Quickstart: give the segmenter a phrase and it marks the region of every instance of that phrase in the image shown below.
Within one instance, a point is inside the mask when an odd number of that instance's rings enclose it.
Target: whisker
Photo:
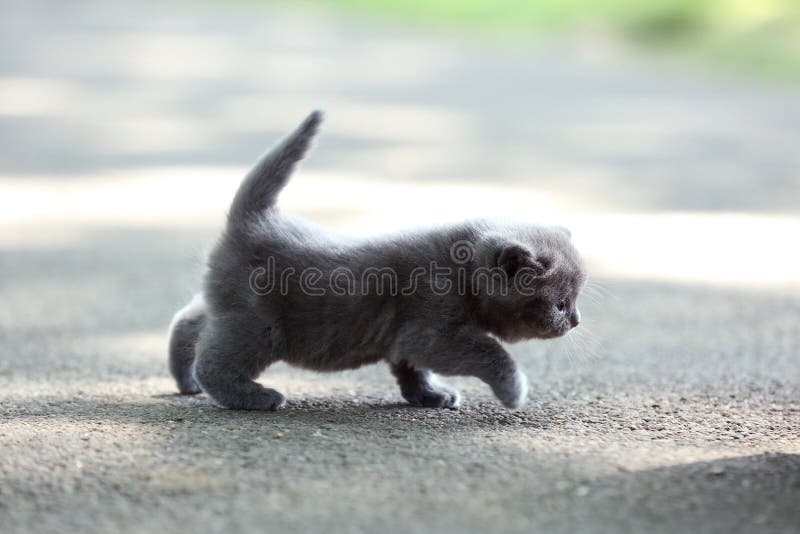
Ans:
[[[618,300],[619,298],[612,288],[600,282],[594,280],[590,280],[585,286],[582,293],[587,292],[594,295],[615,300]]]
[[[575,330],[570,343],[579,348],[581,356],[586,360],[597,360],[601,358],[599,351],[603,349],[602,342],[597,339],[588,328]]]
[[[576,368],[575,363],[573,358],[574,354],[573,346],[574,340],[567,334],[566,338],[569,344],[565,347],[568,360],[570,364],[570,369],[573,370]]]

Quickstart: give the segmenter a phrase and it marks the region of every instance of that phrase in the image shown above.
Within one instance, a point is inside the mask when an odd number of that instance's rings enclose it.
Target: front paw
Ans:
[[[284,395],[274,389],[264,388],[260,395],[255,396],[251,399],[252,407],[247,409],[263,411],[274,411],[284,407],[286,402]]]
[[[264,411],[275,411],[285,406],[285,397],[278,391],[268,388],[261,388],[261,389],[240,394],[229,395],[222,399],[214,398],[218,403],[227,408],[239,410]]]
[[[510,409],[515,410],[524,405],[527,399],[528,389],[528,381],[526,375],[517,368],[513,373],[493,386],[493,391],[497,397],[505,407]]]
[[[402,392],[404,398],[413,406],[432,408],[446,408],[453,409],[459,406],[461,399],[458,392],[438,384],[437,386],[430,386]]]

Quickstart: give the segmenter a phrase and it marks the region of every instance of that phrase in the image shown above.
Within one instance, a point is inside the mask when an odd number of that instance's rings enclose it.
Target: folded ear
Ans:
[[[518,244],[511,244],[503,247],[499,252],[497,259],[497,266],[504,270],[509,277],[513,277],[520,269],[525,268],[532,270],[537,276],[545,273],[547,267],[535,258],[530,250]]]
[[[554,226],[553,228],[557,231],[558,231],[564,235],[569,239],[571,238],[571,232],[568,228],[561,226]]]

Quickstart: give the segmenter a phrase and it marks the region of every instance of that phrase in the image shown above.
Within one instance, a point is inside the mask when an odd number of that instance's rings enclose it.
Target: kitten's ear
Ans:
[[[571,232],[568,228],[561,226],[555,226],[554,229],[559,232],[566,236],[569,239],[571,239]]]
[[[503,247],[500,251],[497,257],[497,266],[504,270],[509,277],[513,277],[520,269],[525,268],[532,270],[537,276],[545,273],[547,267],[534,257],[530,250],[520,245],[514,244]]]

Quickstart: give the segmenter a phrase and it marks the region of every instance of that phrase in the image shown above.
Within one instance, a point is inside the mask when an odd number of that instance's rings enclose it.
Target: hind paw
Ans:
[[[198,394],[202,392],[202,390],[195,380],[190,377],[189,378],[182,380],[178,382],[178,388],[181,395],[194,395]]]
[[[459,393],[456,391],[439,384],[435,385],[430,384],[410,391],[403,392],[404,398],[413,406],[432,408],[457,408],[461,400]]]

